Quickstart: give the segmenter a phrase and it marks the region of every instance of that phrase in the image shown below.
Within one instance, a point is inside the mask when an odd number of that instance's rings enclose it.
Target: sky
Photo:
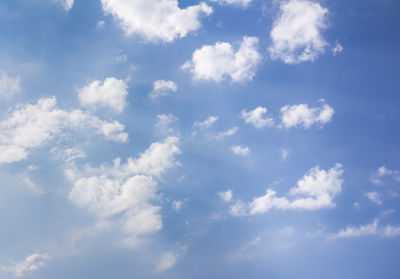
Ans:
[[[154,0],[2,0],[0,8],[0,278],[97,278],[346,278],[399,278],[398,252],[400,248],[400,102],[399,69],[400,59],[399,2],[395,0],[206,0],[202,1]]]

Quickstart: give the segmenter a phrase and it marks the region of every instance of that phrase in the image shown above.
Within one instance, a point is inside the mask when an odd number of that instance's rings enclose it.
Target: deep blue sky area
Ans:
[[[354,279],[399,279],[400,223],[400,17],[400,2],[395,0],[211,0],[195,1],[159,0],[2,0],[0,7],[0,279],[22,277],[35,279],[92,278],[186,278]]]

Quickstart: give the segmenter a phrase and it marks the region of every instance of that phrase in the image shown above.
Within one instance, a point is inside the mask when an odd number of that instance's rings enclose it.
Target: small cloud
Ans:
[[[251,111],[242,110],[241,115],[247,124],[251,124],[255,127],[259,129],[260,129],[266,126],[270,127],[274,125],[274,121],[272,118],[268,118],[265,116],[267,112],[267,108],[258,106],[260,107],[258,107]]]
[[[382,203],[381,196],[382,195],[377,192],[367,192],[369,193],[365,193],[364,196],[365,196],[372,202],[378,205],[381,205]]]
[[[207,129],[212,127],[215,122],[219,119],[217,116],[211,116],[202,122],[198,121],[197,120],[194,124],[195,127],[202,129]]]
[[[153,86],[153,90],[150,92],[149,97],[153,99],[164,96],[170,95],[171,92],[176,92],[178,89],[178,85],[174,82],[170,80],[158,80],[154,82]]]
[[[31,272],[45,266],[47,261],[51,259],[51,257],[47,254],[32,254],[24,259],[24,260],[14,265],[6,266],[2,266],[1,268],[3,271],[15,273],[13,274],[17,277],[21,277],[24,276],[27,272]]]
[[[290,154],[290,149],[285,149],[287,148],[281,150],[281,156],[283,161],[285,161]]]
[[[157,115],[157,118],[158,120],[155,126],[160,132],[161,134],[166,135],[170,135],[175,133],[175,130],[170,125],[178,121],[178,118],[175,116],[171,114],[160,114],[162,115]]]
[[[219,192],[218,195],[224,202],[228,202],[232,201],[233,197],[233,192],[232,190],[228,190],[224,192]]]
[[[226,137],[233,136],[239,129],[239,127],[235,126],[237,127],[234,127],[228,130],[221,132],[218,133],[215,138],[218,140],[222,139]]]
[[[247,147],[236,146],[232,146],[232,152],[235,154],[245,156],[249,155],[250,151],[251,150]]]
[[[342,45],[338,42],[337,41],[335,47],[332,48],[333,55],[335,56],[343,51],[344,47],[343,49]]]

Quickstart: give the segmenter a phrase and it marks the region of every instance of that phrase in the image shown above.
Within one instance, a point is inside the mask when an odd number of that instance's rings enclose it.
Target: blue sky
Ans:
[[[400,42],[399,1],[222,0],[188,1],[166,0],[31,0],[5,0],[0,3],[0,218],[0,278],[316,278],[398,278],[400,271],[397,261],[400,244],[399,196],[400,192],[399,84]]]

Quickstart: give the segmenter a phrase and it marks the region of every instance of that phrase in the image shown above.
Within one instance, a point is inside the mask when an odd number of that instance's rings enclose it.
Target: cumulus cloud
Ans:
[[[106,107],[110,108],[117,113],[122,113],[126,105],[126,97],[128,94],[128,86],[123,80],[119,80],[113,77],[109,77],[104,80],[104,82],[97,80],[84,87],[79,90],[79,98],[81,105],[90,107],[94,108],[97,106]]]
[[[210,116],[205,120],[201,122],[200,121],[196,121],[194,124],[194,126],[202,129],[207,129],[212,127],[215,122],[219,119],[217,116]]]
[[[232,146],[232,152],[237,155],[240,155],[245,156],[249,155],[250,151],[251,150],[247,147],[237,146]]]
[[[70,130],[83,132],[92,131],[97,134],[103,135],[106,139],[115,141],[124,142],[128,141],[128,135],[124,131],[124,125],[116,121],[110,122],[104,121],[86,112],[79,110],[67,111],[56,108],[56,97],[38,99],[37,104],[30,104],[23,106],[18,106],[8,117],[0,122],[0,163],[8,163],[17,162],[26,159],[30,149],[40,147],[53,139],[57,136],[62,136],[65,132]]]
[[[67,12],[72,9],[74,2],[74,0],[54,0],[57,2],[62,5],[62,6],[66,12]]]
[[[287,105],[281,108],[280,112],[281,114],[281,123],[280,127],[290,128],[295,127],[302,127],[306,129],[311,127],[313,125],[317,125],[322,126],[327,123],[330,122],[333,116],[334,112],[333,108],[326,104],[320,107],[311,108],[306,104],[301,104],[297,105]]]
[[[178,164],[174,157],[181,152],[178,147],[179,139],[175,137],[169,137],[162,141],[154,143],[143,153],[137,159],[129,158],[125,164],[121,164],[120,159],[115,159],[112,166],[103,165],[98,168],[92,168],[88,167],[83,170],[72,168],[66,170],[67,177],[73,182],[74,186],[69,195],[69,199],[77,206],[86,209],[97,217],[100,221],[113,220],[115,228],[119,229],[123,236],[122,244],[134,246],[140,243],[140,238],[158,231],[162,228],[162,217],[160,213],[161,207],[153,203],[158,199],[157,192],[157,188],[158,184],[156,179],[168,169]]]
[[[171,114],[160,114],[162,115],[157,115],[157,120],[158,118],[156,125],[155,125],[158,130],[159,128],[160,133],[166,135],[174,134],[174,129],[170,125],[178,121],[178,118],[175,116]]]
[[[220,82],[226,79],[229,79],[233,82],[243,82],[252,80],[255,75],[256,70],[262,58],[258,51],[258,38],[245,36],[242,41],[239,48],[236,52],[230,43],[224,42],[218,42],[214,45],[206,45],[194,51],[191,61],[187,61],[182,68],[190,71],[193,75],[195,79],[211,80],[216,82]]]
[[[33,254],[27,257],[22,261],[13,265],[7,266],[2,266],[1,268],[3,271],[15,273],[13,274],[17,277],[21,277],[24,276],[27,272],[31,272],[45,266],[47,261],[52,258],[47,254]]]
[[[378,205],[381,205],[382,204],[381,195],[377,192],[368,192],[364,194],[370,201]]]
[[[203,2],[197,5],[189,6],[183,9],[179,7],[178,0],[133,0],[129,1],[121,0],[101,0],[103,9],[107,13],[111,14],[118,20],[126,35],[136,33],[142,36],[149,41],[171,42],[178,38],[183,38],[190,32],[198,30],[201,26],[200,19],[202,15],[208,16],[213,12],[212,8]]]
[[[259,129],[264,128],[262,127],[268,126],[270,127],[274,125],[274,120],[271,118],[266,117],[267,109],[267,108],[258,106],[260,107],[258,107],[251,111],[242,110],[241,115],[245,122],[245,123],[250,124]]]
[[[366,225],[362,225],[358,227],[350,226],[345,229],[343,229],[338,232],[334,234],[330,235],[330,239],[351,238],[361,237],[366,236],[379,236],[385,238],[389,238],[393,237],[400,236],[400,226],[384,225],[386,226],[379,226],[379,221],[381,221],[377,218],[371,223]]]
[[[209,0],[212,2],[216,2],[221,5],[232,5],[239,6],[245,8],[247,8],[249,5],[253,0]]]
[[[178,90],[178,86],[175,82],[168,80],[158,80],[154,82],[152,92],[150,92],[149,97],[152,98],[156,98],[169,95],[171,92],[175,92]]]
[[[224,192],[219,192],[218,195],[224,202],[228,202],[232,201],[233,197],[233,192],[232,190],[228,190]]]
[[[11,76],[6,72],[1,70],[0,73],[0,96],[5,97],[10,97],[15,94],[19,92],[20,92],[21,88],[20,87],[20,77],[18,76]]]
[[[324,50],[327,44],[323,38],[321,33],[326,27],[326,20],[328,9],[324,8],[318,3],[306,0],[291,0],[282,2],[280,9],[280,14],[274,23],[270,35],[273,44],[268,49],[272,59],[279,59],[289,64],[295,64],[307,61],[314,61]]]
[[[259,197],[255,197],[252,201],[247,204],[239,200],[230,206],[230,213],[235,216],[262,214],[274,209],[287,210],[316,210],[335,207],[334,198],[341,192],[342,188],[343,178],[342,180],[343,169],[341,164],[337,164],[329,170],[321,170],[318,166],[311,169],[298,181],[296,186],[290,189],[289,193],[286,196],[278,197],[276,192],[271,189],[267,189],[266,194]]]

